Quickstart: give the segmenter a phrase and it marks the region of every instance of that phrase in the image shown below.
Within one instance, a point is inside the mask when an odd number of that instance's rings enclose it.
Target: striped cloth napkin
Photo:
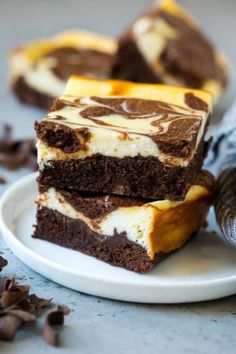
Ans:
[[[224,237],[228,242],[236,247],[236,101],[231,108],[226,113],[223,120],[218,134],[216,134],[216,138],[212,148],[213,160],[217,159],[219,164],[218,173],[219,192],[216,199],[214,207],[217,221],[220,227]]]

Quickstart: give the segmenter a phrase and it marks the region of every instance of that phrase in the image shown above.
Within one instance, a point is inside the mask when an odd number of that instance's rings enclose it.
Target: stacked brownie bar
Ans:
[[[37,200],[37,221],[34,236],[57,244],[77,250],[114,265],[138,272],[148,271],[164,256],[183,246],[203,225],[214,194],[214,178],[207,172],[201,171],[203,161],[207,151],[208,143],[204,139],[209,116],[212,108],[212,96],[208,92],[161,85],[142,84],[120,81],[106,81],[77,77],[72,77],[69,81],[64,95],[57,99],[48,115],[36,125],[39,171],[38,183],[39,189],[39,196]]]

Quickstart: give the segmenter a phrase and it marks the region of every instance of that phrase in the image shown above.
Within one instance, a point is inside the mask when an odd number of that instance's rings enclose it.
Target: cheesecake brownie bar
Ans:
[[[39,172],[38,180],[40,191],[44,191],[52,187],[70,190],[97,192],[155,199],[182,200],[200,172],[207,147],[204,138],[208,118],[212,108],[212,98],[210,93],[200,91],[160,85],[141,84],[119,81],[105,81],[76,77],[72,77],[69,81],[65,95],[56,100],[51,112],[40,122],[36,123]]]
[[[158,82],[173,85],[178,85],[187,87],[204,89],[212,92],[216,100],[225,88],[227,83],[227,63],[222,53],[216,49],[202,32],[200,27],[190,15],[173,0],[164,0],[162,1],[156,1],[152,7],[145,13],[136,19],[120,40],[118,53],[117,72],[127,78],[134,81],[155,83]]]
[[[57,189],[52,187],[38,196],[37,222],[33,237],[42,239],[66,247],[77,250],[111,264],[137,272],[145,272],[151,270],[155,264],[167,255],[183,246],[204,224],[207,213],[213,199],[215,186],[214,178],[206,171],[201,173],[195,185],[191,186],[184,201],[176,202],[167,200],[159,201],[154,201],[107,195],[95,195],[88,193]]]
[[[48,39],[35,41],[21,46],[13,51],[10,56],[10,75],[11,87],[15,94],[22,102],[46,108],[50,107],[54,98],[60,96],[63,92],[68,78],[74,74],[105,79],[110,77],[114,64],[117,47],[116,39],[81,30],[76,31],[67,31]]]

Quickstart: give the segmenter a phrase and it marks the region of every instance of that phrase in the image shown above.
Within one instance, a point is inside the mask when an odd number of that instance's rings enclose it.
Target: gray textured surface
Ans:
[[[91,354],[98,353],[111,354],[126,353],[130,354],[157,353],[197,353],[216,354],[224,352],[228,354],[236,353],[235,325],[236,321],[236,296],[217,301],[195,304],[167,306],[159,305],[144,305],[123,303],[101,299],[74,292],[48,281],[30,270],[15,258],[0,239],[0,249],[9,261],[9,265],[0,276],[16,276],[18,281],[29,283],[37,294],[47,297],[53,297],[56,303],[67,303],[72,311],[66,320],[66,325],[62,333],[62,347],[58,349],[51,348],[42,341],[39,335],[42,322],[38,323],[36,332],[29,328],[23,329],[18,333],[14,343],[0,343],[0,353],[78,353]],[[19,105],[10,94],[7,85],[7,53],[14,46],[22,42],[37,37],[50,35],[63,29],[81,27],[110,34],[118,34],[131,18],[152,1],[144,0],[80,0],[55,1],[49,0],[0,0],[0,122],[8,122],[14,124],[16,136],[31,136],[33,132],[32,124],[34,120],[42,117],[43,112]],[[232,80],[231,87],[216,109],[213,119],[214,126],[233,99],[235,90],[236,50],[232,30],[235,26],[236,0],[186,0],[182,1],[201,21],[203,26],[229,57],[232,65]],[[30,171],[22,170],[17,173],[10,173],[0,169],[0,174],[6,176],[9,183]],[[1,186],[0,193],[6,187]]]

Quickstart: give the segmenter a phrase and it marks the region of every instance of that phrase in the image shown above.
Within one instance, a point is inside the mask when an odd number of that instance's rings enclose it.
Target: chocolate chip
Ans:
[[[48,300],[37,297],[35,294],[30,294],[30,287],[27,285],[22,285],[16,284],[14,277],[13,279],[6,279],[0,300],[0,339],[8,341],[13,340],[16,333],[18,329],[22,323],[35,322],[37,313],[42,307],[47,306],[51,303],[51,299]]]

